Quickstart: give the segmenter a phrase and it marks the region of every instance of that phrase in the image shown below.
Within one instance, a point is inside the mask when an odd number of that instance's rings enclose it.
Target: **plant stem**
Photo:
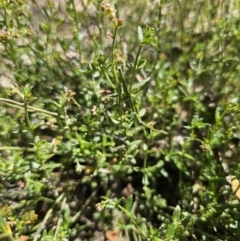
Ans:
[[[41,223],[41,224],[37,231],[34,235],[34,237],[33,241],[37,241],[38,238],[40,234],[44,229],[47,221],[50,217],[55,207],[64,197],[64,193],[62,193],[56,200],[54,204],[52,206],[48,211],[43,220]]]
[[[140,53],[142,49],[142,45],[140,45],[138,49],[138,51],[135,59],[134,66],[132,73],[132,76],[130,81],[129,90],[130,94],[131,93],[133,82],[134,84],[134,81],[136,73],[136,69],[137,67],[138,61],[140,54]]]
[[[37,151],[33,148],[26,148],[20,147],[6,146],[2,146],[4,147],[0,147],[0,151],[14,150],[18,151],[16,150],[22,151],[35,152]]]
[[[116,45],[116,39],[118,28],[119,27],[115,27],[113,38],[112,49],[112,63],[113,65],[114,57],[114,52]]]
[[[0,98],[0,101],[7,105],[21,109],[25,109],[24,103],[22,103],[8,99],[4,98]],[[39,108],[33,106],[27,105],[28,112],[29,111],[33,112],[35,111],[40,112],[45,115],[48,116],[58,116],[58,113],[49,111]]]

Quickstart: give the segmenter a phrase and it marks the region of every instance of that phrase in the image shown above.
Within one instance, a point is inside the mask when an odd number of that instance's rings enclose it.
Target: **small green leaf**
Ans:
[[[153,43],[154,37],[154,29],[148,26],[147,25],[144,33],[143,40],[141,42],[142,45],[149,45]]]
[[[197,63],[194,59],[194,61],[190,61],[189,64],[191,68],[193,71],[197,72]]]
[[[146,84],[150,79],[150,77],[147,78],[136,84],[134,84],[132,90],[138,89],[139,88]]]
[[[216,123],[219,123],[221,121],[220,108],[216,108],[215,113],[215,117]]]
[[[178,204],[174,210],[173,215],[173,222],[175,223],[179,223],[180,219],[181,209],[179,205]]]
[[[166,237],[164,237],[170,240],[170,238],[173,238],[174,237],[177,226],[175,224],[171,224],[168,228],[166,233]]]
[[[138,27],[138,39],[141,43],[143,39],[143,34],[142,29],[139,25]]]
[[[61,164],[59,163],[50,162],[50,163],[45,164],[40,168],[43,170],[47,170],[48,169],[52,170],[56,168],[61,166]]]
[[[105,206],[104,207],[109,209],[113,209],[115,207],[114,203],[110,202],[112,203],[108,202],[106,202]]]
[[[133,202],[133,197],[131,194],[127,199],[125,209],[130,212],[131,212],[131,210]]]
[[[146,109],[144,108],[139,111],[139,116],[142,117],[145,115],[146,111]]]
[[[112,113],[108,111],[108,113],[107,111],[108,115],[113,123],[115,124],[119,124],[120,122],[114,118],[113,119]]]
[[[33,168],[34,168],[38,169],[40,166],[40,164],[36,162],[31,162],[32,169]]]
[[[183,157],[188,158],[186,159],[193,160],[194,162],[195,158],[194,157],[186,153],[183,153]]]
[[[140,69],[144,67],[146,63],[146,59],[138,58],[137,65],[136,69]]]
[[[129,144],[129,151],[133,151],[137,149],[142,142],[142,140],[136,140],[132,142]]]
[[[148,176],[146,175],[144,175],[142,180],[142,184],[145,186],[148,186],[149,184]]]

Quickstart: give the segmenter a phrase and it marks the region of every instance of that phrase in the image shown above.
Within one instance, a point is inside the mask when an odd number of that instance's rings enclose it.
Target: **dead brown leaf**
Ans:
[[[30,238],[27,236],[20,236],[18,239],[18,241],[26,241]]]
[[[106,230],[105,237],[108,239],[106,240],[113,241],[120,241],[120,231],[116,231],[108,230],[107,232]]]

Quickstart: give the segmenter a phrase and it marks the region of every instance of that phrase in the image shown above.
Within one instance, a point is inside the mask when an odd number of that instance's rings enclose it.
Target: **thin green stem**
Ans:
[[[66,113],[65,107],[63,105],[62,107],[62,111],[65,123],[65,128],[66,126],[68,130],[70,135],[70,139],[72,139],[72,132],[70,127],[68,123],[68,117]]]
[[[27,102],[24,103],[25,118],[25,124],[27,127],[32,133],[32,135],[33,133],[34,135],[33,130],[29,117],[29,115],[27,106]]]
[[[0,102],[2,102],[7,105],[21,109],[25,110],[24,103],[22,103],[8,99],[4,98],[0,98]],[[58,113],[49,111],[39,108],[33,106],[27,105],[28,112],[29,111],[33,112],[35,111],[40,112],[45,115],[48,116],[58,116]]]
[[[142,45],[140,45],[138,49],[138,51],[135,59],[134,66],[132,73],[132,76],[130,82],[129,88],[129,92],[131,93],[132,87],[134,82],[137,69],[136,70],[137,66],[139,57],[142,49]]]
[[[115,82],[118,87],[119,83],[118,74],[117,73],[116,66],[114,63],[112,67],[113,67],[113,74],[115,81]]]
[[[45,20],[49,21],[49,19],[44,12],[42,7],[39,5],[38,1],[34,0],[33,1],[42,15],[45,19]]]
[[[128,90],[127,85],[125,79],[123,75],[123,73],[121,69],[119,69],[120,77],[121,77],[121,81],[123,85],[123,88],[127,97],[128,101],[129,100],[131,107],[136,114],[137,114],[137,111],[132,100],[131,95]]]
[[[112,63],[113,65],[114,57],[114,53],[116,45],[116,39],[118,28],[119,27],[115,27],[113,38],[112,49]]]
[[[90,204],[90,203],[96,195],[96,191],[93,191],[91,195],[90,196],[86,201],[81,207],[81,208],[78,213],[75,214],[71,219],[71,224],[75,222],[76,222],[76,221],[79,217],[80,216],[82,215],[83,217],[83,211],[85,211]]]
[[[110,79],[108,75],[105,70],[101,69],[102,74],[103,73],[107,80],[110,86],[114,89],[116,89],[116,88]]]
[[[62,214],[58,220],[55,231],[54,236],[54,240],[57,240],[60,227],[60,225],[61,225],[63,220],[62,216]],[[61,206],[61,210],[63,214],[64,210],[66,203],[66,197],[65,197],[62,202]]]
[[[57,198],[55,202],[52,206],[48,211],[43,220],[41,223],[41,224],[37,231],[34,235],[34,237],[33,241],[37,241],[37,238],[38,240],[40,234],[45,228],[46,223],[47,221],[50,217],[56,205],[61,202],[64,197],[64,193],[62,194]]]
[[[147,169],[147,164],[148,156],[149,155],[145,154],[144,161],[144,167],[143,165],[145,171],[146,167]]]
[[[136,232],[146,239],[147,238],[145,232],[144,234],[138,224],[134,214],[130,212],[122,206],[118,204],[112,200],[106,197],[103,197],[103,199],[104,199],[110,203],[114,206],[115,206],[125,214],[131,221],[131,222],[134,226],[134,231]]]
[[[37,151],[33,148],[28,148],[20,147],[6,146],[1,147],[0,145],[0,151],[6,151],[10,150],[19,151],[17,150],[21,151],[34,152],[35,152]]]
[[[176,1],[179,6],[180,12],[181,30],[182,30],[181,35],[181,40],[180,38],[181,44],[181,49],[183,45],[183,35],[184,27],[183,14],[181,4],[179,0],[176,0]]]

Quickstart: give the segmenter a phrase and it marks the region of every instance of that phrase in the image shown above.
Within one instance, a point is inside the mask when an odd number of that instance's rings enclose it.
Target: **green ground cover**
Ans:
[[[240,1],[200,0],[193,1],[181,0],[148,1],[144,0],[130,1],[118,0],[106,2],[90,0],[47,1],[27,0],[0,0],[0,219],[0,240],[20,241],[29,240],[77,240],[141,241],[208,240],[239,240],[240,234],[238,223],[240,219],[239,210],[240,189],[238,190],[240,176],[239,155],[240,122],[239,75]]]

